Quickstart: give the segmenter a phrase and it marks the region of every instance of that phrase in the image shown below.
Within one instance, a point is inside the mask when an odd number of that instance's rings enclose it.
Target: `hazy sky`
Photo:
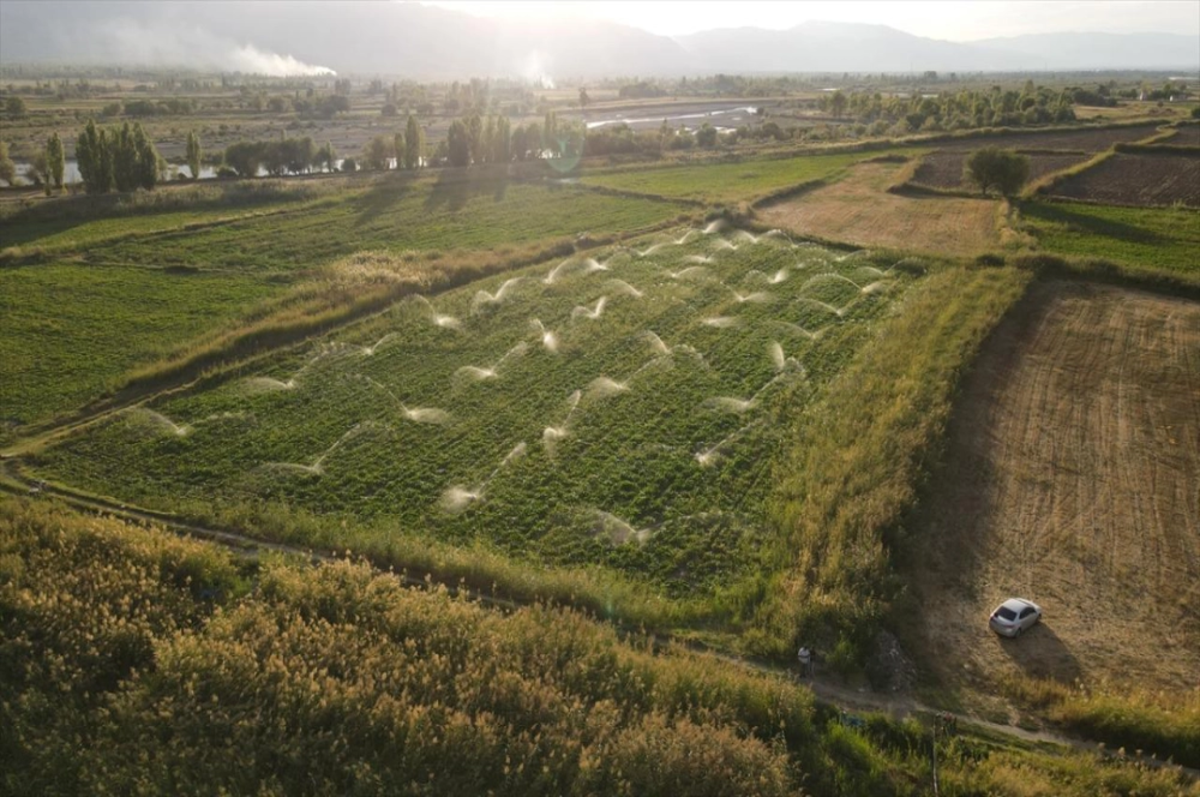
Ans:
[[[810,20],[884,24],[920,36],[958,41],[1036,33],[1070,31],[1101,32],[1163,32],[1200,34],[1200,3],[1196,0],[1019,0],[915,0],[908,2],[869,0],[805,0],[797,2],[750,0],[641,0],[549,2],[480,0],[435,0],[429,4],[483,16],[516,19],[532,16],[574,18],[585,24],[588,19],[602,19],[636,27],[665,36],[681,35],[714,28],[753,27],[783,29]]]

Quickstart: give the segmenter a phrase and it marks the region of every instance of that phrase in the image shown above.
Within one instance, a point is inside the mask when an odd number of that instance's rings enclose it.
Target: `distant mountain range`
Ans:
[[[0,5],[0,63],[51,62],[81,64],[116,63],[291,74],[324,67],[342,73],[403,75],[421,79],[502,76],[594,78],[603,75],[653,76],[725,73],[988,71],[1155,69],[1200,70],[1200,32],[1127,34],[1051,33],[962,43],[924,38],[881,25],[809,22],[781,31],[747,28],[711,30],[672,39],[612,23],[546,21],[520,24],[473,17],[459,12],[410,3],[316,0],[309,2],[184,2],[5,0]]]

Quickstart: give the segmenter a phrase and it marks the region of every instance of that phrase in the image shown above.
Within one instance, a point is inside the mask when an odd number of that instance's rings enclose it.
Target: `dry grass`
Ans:
[[[998,329],[970,379],[948,431],[949,453],[922,512],[909,526],[914,536],[908,566],[919,604],[939,607],[936,613],[914,614],[912,647],[923,650],[930,666],[947,681],[994,689],[997,682],[1045,678],[1069,685],[1077,682],[1183,693],[1200,681],[1200,490],[1200,304],[1116,287],[1054,282],[1038,285],[1025,305]],[[999,640],[986,629],[988,611],[1014,593],[1035,600],[1045,608],[1045,622],[1018,640]]]
[[[898,180],[908,164],[876,162],[856,165],[843,180],[794,199],[760,208],[756,213],[761,221],[805,235],[864,246],[908,249],[948,255],[971,256],[1000,247],[1003,242],[995,223],[997,201],[941,196],[907,196],[888,193],[887,188]]]

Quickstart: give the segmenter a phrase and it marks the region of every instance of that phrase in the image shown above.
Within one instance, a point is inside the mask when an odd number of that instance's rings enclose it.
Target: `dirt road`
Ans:
[[[1040,676],[1071,683],[1078,679],[1151,689],[1184,690],[1200,686],[1200,416],[1200,303],[1112,287],[1066,282],[1036,284],[1022,306],[1000,325],[966,384],[950,427],[946,460],[911,531],[914,541],[906,565],[924,607],[911,630],[929,666],[953,683],[995,684],[1002,677]],[[1027,597],[1043,605],[1046,621],[1017,641],[1001,640],[986,630],[988,611],[1011,594]]]

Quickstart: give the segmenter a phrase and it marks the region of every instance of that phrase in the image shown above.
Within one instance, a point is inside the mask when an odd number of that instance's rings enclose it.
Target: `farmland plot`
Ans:
[[[1150,688],[1193,689],[1200,675],[1200,617],[1196,612],[1200,589],[1200,306],[1193,302],[1134,291],[1072,283],[1048,283],[1035,287],[1024,308],[1002,323],[968,381],[949,429],[949,456],[914,531],[919,544],[911,565],[920,602],[939,609],[916,620],[930,663],[945,676],[993,683],[1000,678],[1047,677],[1071,686],[1077,679]],[[1022,595],[1043,605],[1046,620],[1013,645],[987,632],[987,612],[1010,595]]]
[[[966,137],[939,143],[939,149],[968,151],[988,146],[1011,149],[1041,149],[1074,150],[1096,153],[1109,149],[1114,143],[1130,143],[1140,141],[1156,134],[1159,126],[1156,122],[1148,124],[1106,128],[1051,131],[1033,131],[992,136]]]
[[[885,191],[901,167],[893,163],[865,163],[855,166],[847,178],[798,197],[764,207],[757,212],[764,221],[799,233],[871,247],[917,248],[934,253],[972,255],[1000,245],[1000,235],[996,228],[997,203],[993,200],[955,197],[923,197],[901,196]]]
[[[1135,268],[1160,269],[1193,275],[1200,266],[1195,255],[1200,242],[1200,213],[1188,208],[1152,208],[1118,207],[1086,203],[1056,201],[1021,203],[1021,215],[1025,228],[1037,238],[1041,247],[1052,252],[1117,261]]]
[[[1174,146],[1200,146],[1200,124],[1179,125],[1172,136],[1161,143]]]
[[[1119,205],[1144,206],[1162,206],[1177,203],[1192,207],[1200,207],[1200,156],[1187,154],[1147,153],[1119,153],[1062,181],[1055,187],[1053,195]]]
[[[964,179],[964,164],[969,153],[962,150],[934,152],[923,158],[912,179],[912,183],[943,189],[963,189],[972,190],[976,187]],[[1084,154],[1061,153],[1057,154],[1040,152],[1027,154],[1030,164],[1029,180],[1034,181],[1048,174],[1065,169],[1087,160],[1091,156]]]
[[[791,242],[781,234],[718,233],[711,229],[606,252],[506,274],[431,299],[410,298],[369,324],[279,361],[260,374],[127,413],[48,452],[39,460],[43,473],[115,498],[163,508],[269,501],[426,531],[439,540],[465,544],[482,537],[506,550],[555,563],[600,563],[649,577],[675,594],[709,588],[753,564],[762,535],[762,506],[782,425],[772,422],[780,412],[796,413],[845,365],[866,338],[869,326],[914,279],[912,260],[898,264]]]

